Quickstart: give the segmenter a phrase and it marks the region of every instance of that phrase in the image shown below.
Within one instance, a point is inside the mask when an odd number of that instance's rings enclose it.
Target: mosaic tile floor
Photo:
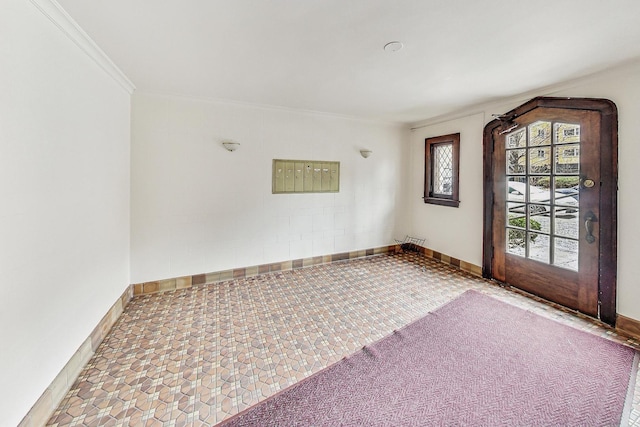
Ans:
[[[204,426],[213,425],[262,400],[437,308],[471,288],[569,325],[639,348],[639,341],[625,339],[581,317],[559,310],[463,272],[440,262],[411,253],[379,256],[264,275],[205,286],[134,298],[49,421],[51,426]],[[640,382],[638,378],[629,426],[640,427]]]

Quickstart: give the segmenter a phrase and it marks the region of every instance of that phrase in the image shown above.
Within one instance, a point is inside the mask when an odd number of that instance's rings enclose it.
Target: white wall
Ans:
[[[374,247],[393,243],[403,174],[402,156],[407,134],[400,126],[352,120],[326,115],[159,96],[136,94],[133,99],[132,130],[132,283],[222,270]],[[273,158],[341,161],[340,193],[271,195],[271,172]],[[223,139],[232,139],[242,144],[236,152],[228,152],[220,145]],[[372,149],[373,155],[366,160],[358,152],[363,148]]]
[[[618,108],[619,130],[618,293],[617,312],[633,319],[640,319],[640,285],[635,267],[640,249],[640,224],[637,220],[640,204],[636,185],[640,148],[637,140],[640,132],[640,62],[634,62],[604,73],[550,88],[542,89],[517,98],[497,103],[475,106],[451,119],[442,118],[436,121],[414,124],[414,127],[423,126],[412,132],[410,146],[412,157],[409,188],[410,194],[410,220],[412,233],[426,237],[428,247],[455,257],[478,265],[482,264],[482,135],[484,125],[491,120],[494,113],[504,113],[536,96],[589,97],[606,98],[615,102]],[[422,192],[424,164],[424,138],[454,132],[461,132],[461,163],[460,180],[461,204],[459,210],[432,205],[426,205],[415,198]]]
[[[426,239],[424,246],[476,265],[481,265],[482,255],[478,248],[482,248],[482,232],[483,228],[482,207],[483,194],[482,141],[483,113],[471,115],[461,119],[447,121],[415,130],[411,133],[410,154],[410,181],[407,187],[410,191],[409,202],[410,226],[412,236]],[[460,132],[460,166],[459,170],[460,194],[460,204],[458,208],[429,204],[425,204],[422,198],[424,192],[425,139]]]
[[[0,379],[0,425],[17,425],[129,284],[129,173],[130,95],[29,1],[5,0],[0,15],[0,201]]]

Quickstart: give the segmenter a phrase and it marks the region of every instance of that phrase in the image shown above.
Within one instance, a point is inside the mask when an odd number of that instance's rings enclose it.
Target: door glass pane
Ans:
[[[549,213],[543,214],[537,214],[530,213],[529,217],[528,228],[531,232],[540,231],[547,234],[551,234],[551,221]]]
[[[551,171],[551,147],[547,146],[545,147],[529,148],[529,173],[534,174],[549,174]]]
[[[508,253],[524,257],[527,254],[525,253],[526,247],[526,232],[524,228],[508,227],[507,230],[507,243],[506,247]],[[524,226],[524,217],[513,217],[509,219],[509,223],[515,225],[522,224],[520,225]]]
[[[533,123],[528,126],[529,134],[529,146],[534,146],[551,145],[551,122],[542,121],[538,121]]]
[[[565,208],[555,207],[554,224],[554,234],[557,236],[568,237],[578,239],[579,237],[579,214],[577,210],[570,213],[569,214]]]
[[[580,142],[580,125],[575,124],[563,123],[554,123],[554,139],[556,144],[561,144],[576,143]]]
[[[525,147],[526,143],[526,135],[524,127],[523,129],[513,132],[508,135],[506,139],[506,148],[511,149],[509,148],[514,148]]]
[[[529,247],[529,258],[546,263],[550,263],[550,237],[547,235],[529,232],[529,239],[528,243]]]
[[[525,201],[526,193],[526,183],[524,182],[525,178],[519,177],[509,177],[507,183],[507,193],[506,197],[507,201],[507,216],[510,220],[514,217],[522,217],[524,218],[526,205]],[[523,227],[525,226],[524,219],[519,226]]]
[[[549,205],[551,202],[551,193],[549,185],[549,177],[542,179],[539,177],[531,177],[529,179],[528,196],[527,201],[534,203]]]
[[[537,220],[541,218],[548,217],[549,215],[550,209],[551,209],[549,205],[533,204],[528,204],[528,207],[530,218],[535,219]]]
[[[578,264],[579,246],[577,240],[556,237],[554,247],[554,265],[578,271]]]
[[[525,178],[521,177],[509,177],[507,184],[507,200],[516,202],[520,202],[524,203],[526,195],[526,187]],[[513,204],[511,207],[515,208],[517,204]],[[524,212],[524,209],[521,210]]]
[[[566,145],[558,145],[555,150],[555,155],[554,170],[556,174],[578,174],[580,170],[579,168],[580,152],[579,144],[568,144]]]
[[[579,193],[571,189],[561,189],[556,191],[554,195],[555,199],[555,204],[560,207],[561,206],[568,215],[577,211],[579,207]]]
[[[558,176],[554,178],[554,194],[555,204],[570,207],[577,209],[579,204],[579,176]]]
[[[517,149],[515,150],[508,150],[506,158],[507,158],[507,174],[524,174],[526,170],[525,171],[526,161],[526,149]]]

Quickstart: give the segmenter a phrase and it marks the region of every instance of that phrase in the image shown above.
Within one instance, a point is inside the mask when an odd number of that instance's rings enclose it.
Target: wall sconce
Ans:
[[[363,158],[368,158],[372,153],[372,151],[370,150],[362,149],[364,150],[360,150],[360,153]]]
[[[222,144],[226,150],[230,151],[231,152],[236,151],[240,144],[236,142],[230,141],[223,141]]]

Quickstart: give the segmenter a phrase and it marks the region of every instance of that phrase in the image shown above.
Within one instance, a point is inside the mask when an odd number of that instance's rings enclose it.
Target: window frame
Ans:
[[[459,207],[460,202],[459,197],[459,169],[460,147],[460,133],[455,133],[425,139],[425,164],[424,187],[424,203],[453,207]],[[451,195],[440,194],[433,192],[433,184],[434,160],[433,151],[435,147],[444,144],[452,144],[452,173],[451,180],[452,190]]]

